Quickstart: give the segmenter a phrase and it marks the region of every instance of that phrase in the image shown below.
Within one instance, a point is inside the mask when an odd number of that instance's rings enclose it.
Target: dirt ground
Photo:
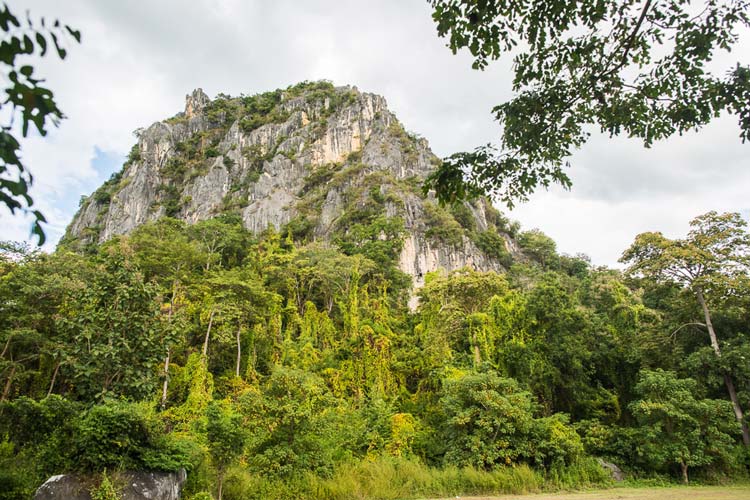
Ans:
[[[454,497],[463,500],[621,500],[750,500],[750,485],[734,486],[721,487],[709,486],[705,487],[699,486],[652,488],[616,488],[605,490],[599,490],[587,492],[546,494],[470,497]]]

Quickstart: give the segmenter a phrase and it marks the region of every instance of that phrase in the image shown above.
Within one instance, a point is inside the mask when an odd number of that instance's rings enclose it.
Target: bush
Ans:
[[[197,493],[189,498],[189,500],[213,500],[213,496],[208,492],[204,491]]]
[[[487,469],[499,464],[510,465],[531,456],[533,447],[531,440],[534,422],[532,412],[534,408],[530,393],[522,390],[514,379],[500,377],[494,372],[467,374],[444,382],[444,394],[440,402],[446,417],[445,439],[448,449],[445,458],[446,465],[471,466]]]
[[[556,268],[559,264],[559,257],[556,250],[556,243],[546,235],[537,229],[533,229],[520,234],[518,242],[521,247],[526,254],[540,264],[543,268],[552,269]]]
[[[33,469],[33,467],[28,467],[24,460],[20,457],[12,443],[6,441],[0,443],[0,500],[25,500],[32,497],[34,491],[38,485],[43,480]]]
[[[141,154],[139,144],[135,143],[132,147],[129,153],[125,164],[128,165],[141,160]]]
[[[93,407],[82,415],[71,444],[71,461],[74,469],[83,472],[100,471],[108,468],[113,469],[119,468],[172,471],[189,465],[186,447],[181,443],[167,437],[160,423],[147,405],[116,402],[109,402]]]
[[[473,213],[469,207],[464,203],[456,203],[451,206],[450,211],[455,220],[465,229],[469,231],[474,231],[476,228],[476,221]]]
[[[556,414],[552,416],[537,419],[535,423],[535,440],[537,444],[534,458],[536,463],[548,467],[574,464],[583,457],[584,450],[581,438],[575,430],[568,425],[568,416],[561,414]]]
[[[504,267],[509,268],[513,262],[512,256],[506,248],[506,242],[504,238],[499,235],[497,231],[493,229],[480,232],[476,234],[473,240],[477,247],[487,255],[499,261]]]
[[[669,472],[679,465],[684,483],[688,483],[688,472],[690,468],[715,466],[731,468],[735,459],[731,452],[737,431],[737,427],[730,403],[724,400],[696,399],[697,383],[692,378],[680,379],[674,372],[658,369],[654,371],[642,370],[639,375],[639,381],[635,388],[635,392],[639,399],[630,403],[629,407],[638,424],[638,450],[643,461],[653,470]]]
[[[314,375],[300,370],[276,368],[264,385],[262,395],[250,390],[239,399],[245,417],[256,423],[250,444],[252,463],[258,471],[271,475],[292,476],[308,470],[324,473],[332,469],[331,450],[324,446],[328,425],[329,414],[327,410],[332,404],[330,393],[321,379]]]
[[[105,470],[102,474],[99,485],[90,491],[92,500],[120,500],[120,496],[115,486],[111,481]]]
[[[444,209],[433,203],[424,203],[425,217],[425,224],[427,225],[426,236],[434,241],[453,246],[462,245],[464,231],[460,224],[453,218],[453,216]]]
[[[27,397],[21,397],[13,401],[0,404],[0,435],[7,434],[10,438],[11,443],[20,448],[30,445],[37,445],[47,440],[51,434],[60,429],[70,427],[83,407],[79,404],[72,402],[58,395],[52,395],[40,401],[36,401]]]

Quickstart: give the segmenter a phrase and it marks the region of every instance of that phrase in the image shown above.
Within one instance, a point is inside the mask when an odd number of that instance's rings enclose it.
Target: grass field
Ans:
[[[621,500],[750,500],[750,484],[741,486],[682,486],[651,488],[617,488],[585,492],[545,494],[471,497],[459,497],[463,500]]]

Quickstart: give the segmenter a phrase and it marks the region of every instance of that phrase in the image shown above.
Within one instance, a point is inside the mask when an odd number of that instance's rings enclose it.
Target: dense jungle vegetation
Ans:
[[[428,275],[415,312],[406,306],[411,291],[397,275],[394,251],[378,256],[378,245],[336,245],[294,240],[291,230],[253,235],[244,229],[239,218],[229,214],[191,225],[167,217],[79,254],[63,247],[50,255],[18,244],[3,243],[0,261],[0,499],[27,499],[48,476],[64,472],[91,473],[96,498],[112,498],[112,474],[121,469],[188,470],[184,498],[395,498],[493,492],[523,492],[607,483],[609,477],[594,457],[610,460],[635,477],[666,477],[687,481],[745,477],[750,456],[742,439],[750,404],[750,289],[747,227],[739,215],[710,213],[695,219],[685,240],[670,240],[658,233],[641,234],[622,256],[629,272],[593,267],[586,258],[557,254],[554,242],[538,231],[521,232],[518,239],[527,258],[516,258],[504,275],[466,270]]]

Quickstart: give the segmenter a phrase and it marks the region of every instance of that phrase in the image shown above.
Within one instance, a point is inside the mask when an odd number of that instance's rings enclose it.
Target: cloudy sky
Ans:
[[[23,159],[36,178],[32,195],[51,223],[46,227],[51,242],[56,242],[74,214],[81,196],[90,194],[119,167],[135,140],[132,132],[183,110],[185,94],[200,86],[208,93],[250,94],[287,86],[303,80],[325,79],[383,95],[407,129],[426,137],[437,154],[443,156],[497,139],[499,128],[491,119],[490,108],[509,97],[511,73],[508,62],[497,62],[483,72],[471,70],[468,54],[453,55],[437,35],[425,0],[307,0],[190,0],[112,1],[90,0],[10,0],[8,4],[17,14],[28,8],[34,17],[58,18],[83,32],[82,45],[72,46],[64,63],[50,57],[34,62],[38,74],[45,77],[67,119],[46,137],[30,137],[22,143]],[[656,229],[676,238],[684,234],[692,217],[710,210],[741,211],[746,218],[750,213],[750,144],[741,145],[735,118],[725,116],[700,132],[675,138],[646,150],[636,141],[595,135],[571,160],[572,191],[557,189],[538,193],[509,214],[527,229],[538,227],[557,241],[559,250],[568,254],[585,253],[598,265],[616,265],[617,258],[639,232]],[[0,206],[1,239],[28,239],[28,220],[11,216]],[[742,46],[715,62],[721,71],[737,62],[739,55],[750,53],[747,33],[743,33]]]

